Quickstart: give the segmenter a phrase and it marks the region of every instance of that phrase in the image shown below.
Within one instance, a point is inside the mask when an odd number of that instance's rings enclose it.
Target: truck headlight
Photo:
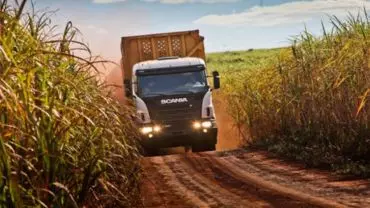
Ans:
[[[148,134],[153,132],[153,127],[142,127],[141,129],[141,133],[144,134]]]
[[[158,132],[157,133],[161,131],[162,130],[161,126],[157,125],[153,127],[154,132]]]
[[[200,129],[202,126],[200,122],[194,122],[193,124],[193,128],[196,129]]]
[[[210,121],[206,121],[202,122],[201,126],[204,128],[211,128],[212,126],[212,122]]]
[[[194,122],[193,124],[193,128],[196,129],[205,128],[203,129],[211,128],[212,126],[212,122],[210,121],[204,121],[202,122]]]

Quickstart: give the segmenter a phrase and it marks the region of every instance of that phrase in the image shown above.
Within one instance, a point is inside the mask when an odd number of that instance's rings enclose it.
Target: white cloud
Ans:
[[[86,27],[89,31],[90,32],[92,31],[96,33],[97,34],[103,35],[104,34],[108,34],[108,32],[105,28],[94,26],[96,25],[87,25]]]
[[[100,4],[117,3],[118,2],[124,2],[127,0],[93,0],[93,3]]]
[[[312,1],[298,1],[286,3],[278,5],[262,7],[258,6],[253,7],[243,12],[230,14],[220,15],[215,14],[204,16],[194,21],[195,24],[229,26],[251,25],[254,26],[271,26],[296,23],[302,23],[317,17],[324,17],[328,15],[335,15],[342,17],[346,15],[350,12],[356,14],[357,12],[365,7],[370,9],[370,1],[364,0],[314,0]]]
[[[141,1],[150,2],[159,2],[165,4],[176,4],[193,3],[205,3],[209,4],[218,3],[230,3],[237,2],[240,0],[143,0]]]

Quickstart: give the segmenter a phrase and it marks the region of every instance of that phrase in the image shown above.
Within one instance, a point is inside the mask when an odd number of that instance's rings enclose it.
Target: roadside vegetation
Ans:
[[[135,131],[129,117],[131,111],[110,98],[107,86],[99,81],[95,65],[99,62],[94,57],[84,58],[77,55],[90,52],[86,45],[77,41],[78,31],[69,21],[61,34],[57,34],[49,17],[53,14],[25,10],[32,5],[25,0],[17,2],[3,0],[0,4],[0,171],[0,207],[133,207],[138,199],[138,153],[135,140]]]
[[[370,91],[370,21],[366,12],[355,16],[351,15],[344,21],[335,17],[331,17],[331,25],[327,28],[323,27],[323,32],[321,36],[314,36],[308,31],[304,31],[292,40],[292,46],[286,49],[246,52],[230,52],[223,54],[209,54],[211,68],[220,69],[226,80],[226,88],[223,92],[228,101],[230,114],[234,117],[235,122],[246,130],[245,138],[250,145],[270,150],[296,160],[304,161],[308,165],[318,167],[331,168],[341,172],[362,176],[370,176],[370,113],[370,106],[368,102]]]
[[[240,96],[244,91],[245,82],[250,78],[246,76],[254,76],[257,71],[263,71],[265,67],[273,64],[278,61],[278,56],[282,49],[278,48],[274,49],[251,49],[244,51],[231,51],[207,54],[207,59],[208,69],[211,71],[215,70],[220,72],[221,80],[221,91],[214,91],[215,102],[216,101],[226,100],[228,106],[225,110],[234,118],[234,127],[238,129],[243,139],[242,143],[248,143],[251,139],[248,135],[247,129],[247,124],[244,119],[247,116],[238,111],[244,103]]]

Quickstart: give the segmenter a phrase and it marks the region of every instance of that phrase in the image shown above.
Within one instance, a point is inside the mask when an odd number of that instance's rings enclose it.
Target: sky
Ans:
[[[314,34],[319,34],[322,29],[321,21],[327,24],[329,15],[335,15],[341,18],[345,18],[349,12],[356,14],[364,8],[370,8],[370,1],[366,0],[34,0],[37,9],[47,8],[51,10],[59,9],[52,17],[54,23],[62,27],[70,20],[81,31],[84,42],[88,43],[94,53],[115,61],[120,60],[120,41],[122,36],[199,29],[201,34],[205,39],[206,52],[211,52],[237,50],[246,50],[252,48],[269,48],[287,46],[293,37],[303,31],[305,27]]]

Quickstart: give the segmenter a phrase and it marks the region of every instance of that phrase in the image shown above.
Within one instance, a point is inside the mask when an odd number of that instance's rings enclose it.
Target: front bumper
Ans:
[[[212,126],[208,128],[203,128],[195,129],[188,125],[184,125],[183,128],[178,128],[174,129],[168,128],[164,128],[158,133],[154,132],[151,134],[142,135],[141,143],[144,148],[163,148],[181,146],[190,146],[194,144],[203,143],[203,142],[208,143],[217,144],[217,133],[218,129],[215,120],[211,120]]]

